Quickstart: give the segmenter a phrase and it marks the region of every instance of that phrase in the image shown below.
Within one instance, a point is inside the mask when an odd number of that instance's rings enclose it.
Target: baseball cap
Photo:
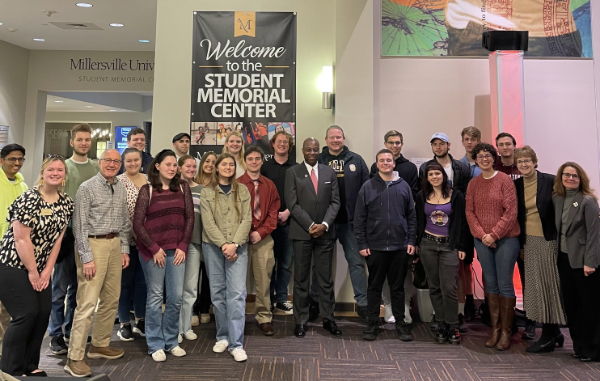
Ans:
[[[190,139],[191,141],[191,136],[187,133],[180,133],[174,136],[172,141],[173,143],[182,139],[182,138],[187,136],[189,140]]]
[[[438,139],[442,140],[444,142],[449,143],[449,139],[447,135],[444,133],[438,132],[433,135],[430,141],[431,142],[433,142],[433,140]]]

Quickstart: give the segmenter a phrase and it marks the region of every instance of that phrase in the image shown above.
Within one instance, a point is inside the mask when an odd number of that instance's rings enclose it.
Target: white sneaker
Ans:
[[[177,357],[182,357],[187,355],[186,351],[179,346],[177,346],[168,351],[167,349],[167,352]]]
[[[231,351],[230,352],[236,362],[242,362],[246,361],[248,357],[247,356],[246,352],[240,347],[238,347]]]
[[[157,362],[162,362],[166,361],[166,355],[165,353],[162,349],[155,352],[151,355],[154,361]]]
[[[178,342],[180,345],[183,341],[183,337],[182,334],[179,334],[178,337]]]
[[[192,327],[198,326],[200,325],[200,321],[198,316],[197,315],[193,315],[192,317],[191,324]]]
[[[386,323],[395,323],[396,321],[392,311],[392,307],[391,304],[387,304],[383,307],[385,307],[385,315],[384,319]]]
[[[187,340],[188,340],[192,341],[197,339],[198,338],[197,334],[195,334],[191,329],[183,334],[183,337]]]
[[[208,313],[202,313],[200,319],[201,324],[205,324],[210,323],[211,319],[210,314]]]
[[[412,322],[412,318],[410,314],[410,302],[405,302],[405,316],[404,320],[406,324],[411,324]]]
[[[216,343],[213,347],[213,352],[218,353],[222,353],[228,348],[229,344],[227,340],[221,340],[217,342]]]

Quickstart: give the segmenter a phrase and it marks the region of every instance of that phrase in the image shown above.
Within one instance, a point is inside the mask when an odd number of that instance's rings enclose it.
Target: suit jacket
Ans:
[[[546,241],[557,240],[557,235],[555,223],[555,212],[552,197],[553,188],[555,177],[554,175],[543,173],[537,171],[537,177],[536,205],[540,218],[544,237]],[[521,248],[524,247],[526,239],[526,217],[527,211],[525,205],[524,180],[522,177],[514,181],[516,189],[518,208],[518,212],[517,219],[519,223],[521,232],[519,238]]]
[[[284,193],[287,207],[291,213],[291,217],[289,238],[296,240],[308,240],[313,239],[308,232],[311,225],[326,222],[330,228],[319,238],[326,239],[335,239],[335,230],[334,221],[340,207],[340,199],[336,172],[327,165],[318,164],[318,191],[316,195],[311,179],[304,162],[287,169]]]
[[[600,222],[599,215],[600,209],[596,200],[591,196],[585,196],[580,192],[575,195],[568,212],[567,229],[565,233],[568,252],[569,261],[572,268],[581,268],[585,265],[596,269],[600,264],[599,247]],[[555,211],[555,222],[558,238],[558,247],[560,248],[562,217],[564,198],[555,196],[553,200]]]

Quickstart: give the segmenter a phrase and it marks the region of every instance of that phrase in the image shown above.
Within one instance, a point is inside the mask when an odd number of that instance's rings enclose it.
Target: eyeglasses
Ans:
[[[24,163],[26,159],[23,157],[20,158],[13,157],[5,159],[7,161],[11,164],[14,164],[18,162]]]
[[[519,165],[528,165],[533,162],[532,161],[531,159],[527,159],[523,160],[517,160],[516,164]]]
[[[120,160],[103,159],[99,159],[105,161],[106,164],[110,164],[121,165],[122,161]]]
[[[397,146],[403,145],[402,144],[402,142],[397,141],[393,141],[393,142],[388,141],[388,142],[385,143],[387,144]]]
[[[45,159],[59,159],[64,160],[64,156],[56,154],[49,154],[45,156]]]
[[[476,156],[478,160],[484,159],[488,159],[492,158],[492,155],[490,154],[485,154],[483,155],[478,155]]]
[[[566,173],[562,173],[562,177],[566,179],[571,178],[573,178],[575,180],[579,179],[579,175],[577,174]]]

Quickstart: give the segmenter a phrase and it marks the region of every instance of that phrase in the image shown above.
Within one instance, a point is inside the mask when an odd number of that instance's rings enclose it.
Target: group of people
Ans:
[[[118,359],[125,351],[109,346],[116,315],[119,323],[118,337],[126,342],[143,335],[153,361],[166,361],[167,355],[186,356],[181,341],[198,339],[191,326],[210,322],[209,308],[212,304],[216,327],[215,353],[229,352],[235,361],[248,360],[243,347],[248,274],[252,275],[256,297],[255,317],[264,336],[274,335],[272,316],[275,309],[295,318],[294,336],[305,337],[308,323],[321,316],[323,328],[334,337],[342,334],[334,319],[333,255],[336,239],[342,244],[360,318],[367,326],[361,338],[374,341],[381,331],[380,308],[383,297],[387,322],[395,322],[400,341],[412,341],[410,312],[405,289],[412,279],[410,267],[417,258],[423,263],[435,316],[435,341],[460,344],[464,316],[474,315],[472,265],[475,254],[481,264],[492,331],[485,345],[502,351],[510,348],[516,300],[512,275],[519,261],[527,323],[522,338],[534,340],[536,323],[543,324],[541,336],[526,350],[532,353],[547,352],[564,343],[559,325],[569,324],[575,357],[582,361],[600,360],[600,303],[594,294],[600,287],[598,240],[600,210],[584,169],[571,161],[561,165],[556,176],[537,171],[537,155],[529,145],[516,149],[516,141],[510,134],[500,133],[495,146],[482,142],[479,129],[467,126],[460,135],[467,154],[459,161],[450,156],[450,139],[442,132],[434,134],[430,141],[434,157],[419,168],[402,156],[403,134],[389,130],[370,170],[362,157],[345,146],[344,130],[336,125],[327,128],[323,150],[316,138],[307,138],[302,145],[303,162],[298,165],[292,156],[293,136],[278,130],[270,140],[272,159],[266,161],[262,148],[245,144],[240,131],[228,133],[222,153],[206,152],[200,160],[188,154],[191,136],[184,132],[173,137],[173,148],[160,151],[154,158],[145,152],[145,131],[136,127],[127,134],[128,147],[122,154],[112,149],[104,151],[97,163],[88,159],[92,130],[88,124],[77,124],[71,131],[72,158],[49,155],[44,161],[34,188],[28,189],[19,171],[25,159],[25,148],[13,143],[1,149],[0,194],[0,337],[3,341],[0,369],[10,375],[45,376],[39,368],[40,350],[45,332],[49,328],[51,352],[68,355],[65,370],[76,378],[92,375],[83,357],[91,358]],[[293,263],[293,303],[287,296]]]

